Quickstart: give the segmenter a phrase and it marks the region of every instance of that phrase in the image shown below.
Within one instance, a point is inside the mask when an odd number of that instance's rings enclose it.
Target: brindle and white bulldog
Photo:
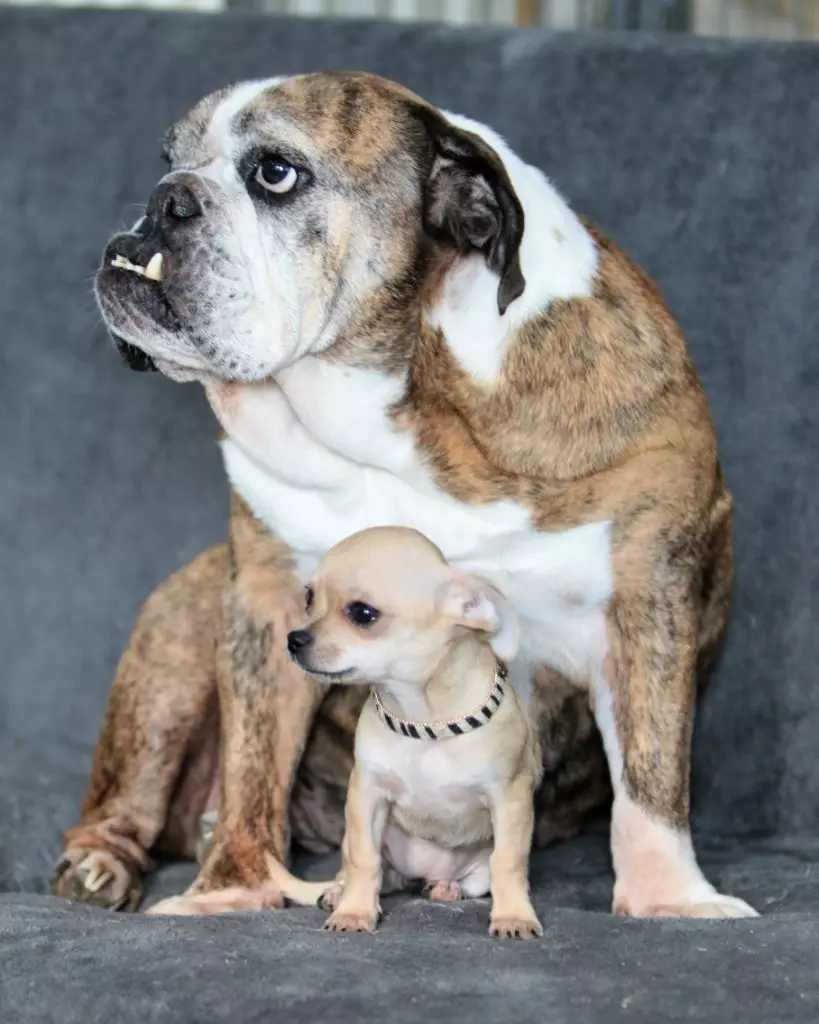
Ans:
[[[69,830],[55,881],[55,892],[112,906],[136,906],[152,847],[193,855],[199,814],[219,804],[219,821],[210,851],[184,905],[192,914],[281,903],[266,870],[266,855],[287,859],[291,835],[313,850],[339,842],[353,728],[364,694],[324,692],[289,661],[283,639],[302,616],[303,589],[323,552],[354,531],[384,523],[415,527],[431,538],[452,564],[492,579],[513,600],[522,621],[522,647],[510,673],[519,692],[529,696],[543,739],[546,780],[539,798],[539,841],[567,834],[608,795],[605,765],[589,709],[600,731],[613,787],[614,911],[630,915],[747,916],[753,909],[711,887],[697,866],[689,830],[689,752],[698,675],[706,669],[724,631],[732,582],[731,499],[723,483],[709,410],[682,336],[652,282],[593,226],[573,213],[545,177],[484,126],[437,110],[396,84],[361,73],[326,73],[241,84],[205,98],[167,134],[168,168],[136,228],[111,240],[96,282],[105,321],[131,365],[203,383],[222,428],[224,461],[234,493],[230,540],[173,576],[147,601],[118,670],[79,826]]]

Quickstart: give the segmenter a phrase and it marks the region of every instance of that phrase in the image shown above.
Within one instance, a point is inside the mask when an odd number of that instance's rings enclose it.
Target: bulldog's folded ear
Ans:
[[[517,653],[520,639],[520,627],[517,615],[506,597],[488,581],[478,577],[459,575],[447,581],[438,593],[438,605],[444,615],[460,626],[489,634],[490,645],[498,658],[505,662],[512,660]]]
[[[493,148],[476,134],[456,127],[435,111],[424,111],[424,120],[433,143],[434,155],[424,195],[424,227],[431,236],[445,238],[461,252],[479,251],[483,254],[487,265],[500,279],[497,296],[499,313],[503,315],[510,303],[523,293],[525,282],[519,262],[519,251],[524,229],[523,209],[502,161]]]

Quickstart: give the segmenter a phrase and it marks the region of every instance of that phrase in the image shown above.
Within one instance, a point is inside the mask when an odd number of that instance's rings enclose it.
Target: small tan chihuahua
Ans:
[[[507,681],[504,662],[516,654],[519,630],[515,615],[502,595],[487,581],[455,572],[431,542],[415,530],[377,527],[356,534],[328,551],[305,595],[310,624],[288,635],[290,656],[308,673],[327,684],[364,683],[373,687],[356,728],[354,768],[349,783],[341,870],[334,882],[311,883],[297,879],[279,863],[270,859],[271,880],[294,902],[333,910],[324,927],[335,932],[374,931],[380,915],[379,894],[388,887],[382,862],[403,880],[425,880],[429,898],[446,901],[492,895],[490,935],[529,938],[543,934],[528,893],[528,868],[533,826],[533,794],[542,772],[538,740],[526,710]]]

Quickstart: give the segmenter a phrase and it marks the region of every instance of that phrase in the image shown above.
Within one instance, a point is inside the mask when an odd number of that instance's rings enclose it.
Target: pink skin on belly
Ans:
[[[480,843],[451,850],[439,846],[427,840],[411,836],[395,824],[389,824],[385,829],[382,845],[383,856],[400,874],[409,879],[419,879],[429,882],[456,882],[460,884],[464,897],[475,898],[485,895],[489,892],[489,858],[492,848],[491,842]]]

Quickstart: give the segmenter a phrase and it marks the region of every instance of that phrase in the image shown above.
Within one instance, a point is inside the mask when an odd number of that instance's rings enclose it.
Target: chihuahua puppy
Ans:
[[[441,901],[492,895],[490,935],[527,938],[543,934],[528,893],[528,865],[533,826],[533,795],[542,772],[539,744],[527,711],[507,681],[504,662],[515,655],[518,642],[518,621],[504,597],[488,582],[452,570],[436,547],[419,532],[401,528],[376,528],[357,533],[329,551],[305,595],[310,624],[288,634],[289,654],[307,673],[329,684],[368,683],[372,689],[359,720],[355,738],[355,762],[348,791],[341,871],[334,884],[299,881],[272,857],[268,864],[273,882],[294,902],[333,909],[325,927],[333,931],[374,931],[380,915],[379,897],[390,877],[427,882],[427,896]]]

